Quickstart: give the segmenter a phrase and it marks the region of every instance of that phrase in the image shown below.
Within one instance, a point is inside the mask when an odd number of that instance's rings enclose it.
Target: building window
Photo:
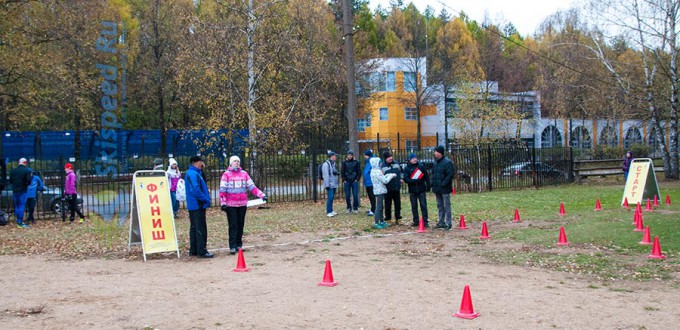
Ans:
[[[583,126],[579,126],[574,128],[572,132],[571,139],[571,146],[575,148],[590,149],[592,143],[590,135],[587,129]]]
[[[395,72],[391,71],[393,72],[387,72],[386,75],[385,83],[385,87],[384,91],[392,92],[396,91],[396,81]]]
[[[388,120],[388,108],[380,108],[379,111],[380,120]]]
[[[417,84],[416,77],[416,73],[414,72],[404,72],[404,91],[407,92],[415,92],[417,87],[416,82]]]
[[[417,120],[416,108],[411,107],[407,107],[404,109],[405,119],[406,120]]]
[[[611,126],[607,125],[602,130],[600,134],[600,138],[599,143],[600,145],[617,146],[618,144],[618,136],[615,129]]]
[[[367,127],[371,127],[372,123],[372,115],[370,114],[366,114],[365,117],[366,124],[364,125]]]
[[[629,149],[633,144],[642,144],[642,136],[638,128],[636,127],[632,127],[627,130],[626,136],[624,140],[624,147],[625,149]]]
[[[365,129],[367,125],[366,119],[358,119],[357,122],[357,126],[358,132],[364,132],[367,130]]]
[[[542,148],[547,148],[558,147],[562,146],[562,138],[560,132],[555,126],[551,125],[544,129],[541,135],[541,142]]]
[[[405,140],[405,149],[408,151],[414,152],[417,148],[417,141],[413,140]]]

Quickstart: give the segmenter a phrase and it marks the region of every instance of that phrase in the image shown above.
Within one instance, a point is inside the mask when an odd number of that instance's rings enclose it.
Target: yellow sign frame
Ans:
[[[173,211],[172,209],[169,185],[165,171],[136,171],[133,176],[131,192],[131,203],[129,249],[133,245],[141,245],[145,262],[147,254],[176,251],[178,259],[180,257]]]

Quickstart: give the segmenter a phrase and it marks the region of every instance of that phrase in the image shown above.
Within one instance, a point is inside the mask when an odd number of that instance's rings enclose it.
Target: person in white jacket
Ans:
[[[374,223],[373,227],[376,229],[385,229],[388,225],[384,220],[384,215],[383,211],[384,203],[384,197],[387,192],[386,184],[396,177],[396,174],[392,173],[385,175],[382,171],[380,165],[381,159],[374,157],[369,160],[371,167],[370,175],[373,186],[373,192],[376,198],[376,208],[374,214]]]

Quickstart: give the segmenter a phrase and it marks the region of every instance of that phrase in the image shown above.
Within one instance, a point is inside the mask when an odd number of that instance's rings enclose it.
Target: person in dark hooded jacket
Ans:
[[[399,220],[402,219],[401,212],[401,200],[400,192],[402,176],[402,170],[398,163],[394,160],[392,154],[388,151],[383,152],[383,162],[382,169],[383,173],[388,174],[392,173],[396,175],[396,179],[391,181],[386,185],[387,193],[385,196],[385,221],[391,220],[392,214],[392,204],[394,203],[395,224],[399,224]]]
[[[361,172],[360,163],[354,158],[354,154],[352,150],[349,149],[346,160],[342,163],[341,176],[344,183],[344,187],[346,198],[347,213],[358,213],[359,201],[358,193],[359,181],[361,178]],[[353,204],[352,201],[352,196],[353,198]]]
[[[408,162],[404,171],[404,181],[407,182],[413,217],[413,221],[412,226],[417,227],[419,226],[419,221],[418,204],[420,204],[424,225],[428,228],[428,215],[426,197],[426,191],[430,189],[429,184],[429,176],[424,166],[420,163],[419,163],[415,153],[411,153],[408,158]]]
[[[633,151],[627,151],[625,156],[624,156],[622,169],[623,169],[624,174],[624,178],[627,180],[632,160],[634,158],[632,152]]]
[[[451,207],[450,201],[453,185],[453,181],[455,170],[453,162],[444,156],[445,152],[445,148],[441,145],[436,147],[434,152],[435,162],[432,172],[432,192],[435,194],[439,216],[438,223],[436,227],[438,229],[450,230],[452,228]]]

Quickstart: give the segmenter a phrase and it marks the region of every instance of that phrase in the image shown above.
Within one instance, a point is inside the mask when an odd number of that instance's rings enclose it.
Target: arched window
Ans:
[[[592,145],[592,141],[589,133],[587,129],[581,125],[577,127],[572,130],[570,145],[574,148],[590,149]]]
[[[642,144],[642,136],[639,129],[638,128],[633,126],[628,129],[624,140],[624,147],[625,149],[629,149],[633,144]]]
[[[541,142],[542,148],[558,147],[562,146],[562,138],[560,133],[555,126],[551,125],[544,129],[541,135]]]
[[[599,144],[602,145],[617,146],[618,144],[618,136],[615,129],[611,126],[607,125],[601,131],[599,139]]]

